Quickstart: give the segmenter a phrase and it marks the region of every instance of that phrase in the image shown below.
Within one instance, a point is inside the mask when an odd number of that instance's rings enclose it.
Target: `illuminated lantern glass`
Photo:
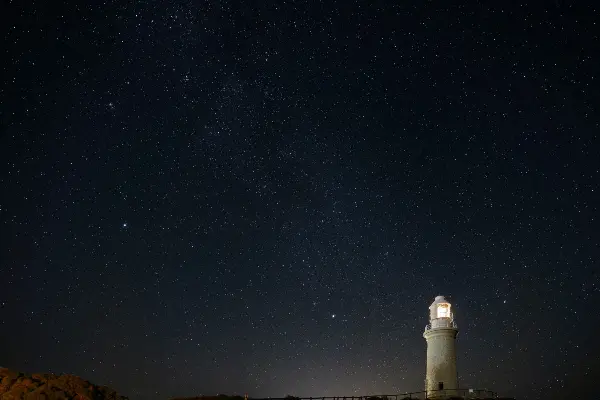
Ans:
[[[450,318],[450,306],[451,305],[442,303],[443,304],[438,304],[437,311],[437,318]]]

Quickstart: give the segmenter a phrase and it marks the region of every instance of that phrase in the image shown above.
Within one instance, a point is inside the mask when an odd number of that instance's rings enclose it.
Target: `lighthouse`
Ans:
[[[456,356],[455,341],[458,331],[457,326],[454,321],[451,305],[443,296],[437,296],[429,308],[429,323],[425,328],[423,335],[427,343],[427,364],[426,371],[425,388],[428,398],[437,399],[452,397],[458,395],[458,383],[456,363]]]

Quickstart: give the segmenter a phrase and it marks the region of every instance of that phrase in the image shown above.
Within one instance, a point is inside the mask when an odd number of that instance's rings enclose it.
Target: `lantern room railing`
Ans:
[[[425,331],[431,330],[432,328],[451,328],[458,329],[458,327],[455,321],[454,320],[450,320],[444,323],[440,323],[439,321],[434,324],[436,325],[432,327],[431,323],[426,325],[425,327]]]

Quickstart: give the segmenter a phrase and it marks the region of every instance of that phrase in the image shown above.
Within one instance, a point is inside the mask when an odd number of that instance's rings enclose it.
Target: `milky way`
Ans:
[[[431,301],[440,293],[451,300],[459,328],[457,348],[460,387],[488,388],[507,396],[561,398],[592,393],[592,377],[600,376],[599,349],[593,326],[600,326],[598,262],[600,188],[598,10],[566,2],[550,2],[547,7],[491,3],[457,6],[442,2],[419,2],[415,7],[395,1],[266,2],[153,0],[133,2],[89,2],[54,4],[10,2],[4,5],[0,142],[0,365],[19,371],[73,373],[136,399],[165,399],[176,396],[224,393],[270,396],[360,395],[424,390],[426,346],[422,335]]]

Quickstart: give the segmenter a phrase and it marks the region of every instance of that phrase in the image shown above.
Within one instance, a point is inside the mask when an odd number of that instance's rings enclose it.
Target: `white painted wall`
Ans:
[[[430,307],[430,324],[423,335],[427,342],[427,364],[425,388],[428,392],[438,390],[439,386],[439,382],[443,382],[444,393],[439,393],[433,392],[428,396],[429,398],[442,397],[449,397],[457,394],[450,389],[458,389],[458,384],[456,362],[456,352],[455,339],[458,331],[453,323],[452,315],[450,318],[434,318],[437,316],[436,309],[438,303],[448,303],[442,296],[438,296],[434,302]]]

